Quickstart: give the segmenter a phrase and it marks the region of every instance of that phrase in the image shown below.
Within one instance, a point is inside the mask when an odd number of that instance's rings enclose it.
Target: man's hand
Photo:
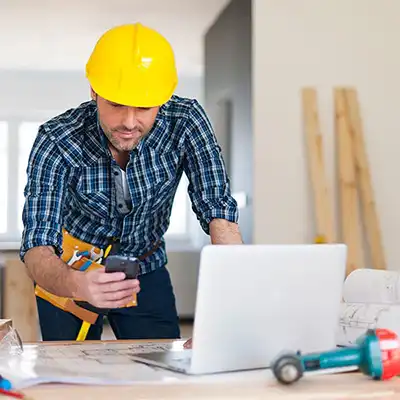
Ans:
[[[107,273],[106,274],[104,266],[95,270],[86,272],[80,275],[77,282],[77,291],[74,297],[87,302],[98,308],[118,308],[124,306],[133,300],[133,295],[140,291],[140,285],[138,280],[134,279],[125,279],[125,274],[121,272]]]
[[[183,346],[184,346],[185,349],[191,349],[192,347],[192,338],[189,339],[185,342]]]

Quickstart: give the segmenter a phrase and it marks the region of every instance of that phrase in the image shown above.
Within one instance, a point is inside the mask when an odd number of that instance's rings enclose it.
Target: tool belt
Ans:
[[[86,272],[92,270],[102,267],[106,256],[107,249],[101,249],[78,239],[69,234],[65,229],[62,231],[63,241],[62,247],[63,251],[61,259],[73,269]],[[35,295],[49,302],[53,305],[61,309],[74,315],[84,321],[94,325],[99,314],[107,314],[108,309],[102,309],[95,307],[88,303],[82,300],[57,296],[49,292],[38,285],[35,286]],[[152,249],[142,256],[138,257],[138,260],[143,260],[153,254],[159,246],[159,241]],[[132,307],[137,305],[137,297],[135,293],[133,299],[125,307]],[[118,242],[111,241],[110,246],[116,245],[118,248]],[[110,253],[114,253],[113,247]]]

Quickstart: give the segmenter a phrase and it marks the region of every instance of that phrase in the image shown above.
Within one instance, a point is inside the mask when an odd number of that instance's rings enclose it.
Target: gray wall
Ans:
[[[205,106],[214,125],[217,136],[222,148],[231,178],[233,192],[245,192],[249,199],[247,206],[240,210],[240,226],[245,242],[248,243],[252,241],[252,203],[252,150],[251,85],[251,0],[232,0],[214,23],[205,36]]]

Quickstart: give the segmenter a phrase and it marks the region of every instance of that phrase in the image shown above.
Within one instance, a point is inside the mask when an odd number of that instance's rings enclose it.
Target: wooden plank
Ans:
[[[19,259],[10,259],[5,262],[4,281],[4,298],[3,318],[8,318],[12,320],[13,326],[18,332],[23,341],[37,341],[39,336],[38,318],[33,283],[26,272],[25,266]]]
[[[8,334],[12,327],[12,320],[10,319],[0,319],[0,341]]]
[[[357,93],[355,89],[349,88],[345,90],[346,101],[346,105],[348,112],[350,124],[350,130],[354,146],[353,147],[356,169],[357,177],[360,187],[362,208],[367,238],[371,254],[371,259],[373,268],[378,269],[386,269],[386,263],[382,240],[381,230],[376,208],[375,198],[367,155],[365,145],[363,129],[359,106]]]
[[[344,90],[340,88],[334,88],[335,114],[335,132],[337,143],[338,169],[340,206],[342,240],[348,247],[347,270],[347,275],[356,269],[364,266],[362,247],[362,240],[359,222],[359,202],[357,188],[356,176],[351,137],[348,118],[346,111]]]
[[[317,96],[315,88],[303,88],[302,93],[303,114],[308,155],[309,162],[308,167],[313,191],[315,212],[316,216],[316,228],[317,232],[315,242],[320,243],[331,243],[336,241],[333,209],[325,171],[325,165],[323,151],[323,143],[318,112]]]

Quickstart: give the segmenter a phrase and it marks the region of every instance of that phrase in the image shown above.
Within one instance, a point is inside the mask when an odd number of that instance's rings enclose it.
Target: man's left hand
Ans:
[[[192,347],[192,338],[189,339],[185,342],[183,346],[184,346],[185,349],[191,349]]]

